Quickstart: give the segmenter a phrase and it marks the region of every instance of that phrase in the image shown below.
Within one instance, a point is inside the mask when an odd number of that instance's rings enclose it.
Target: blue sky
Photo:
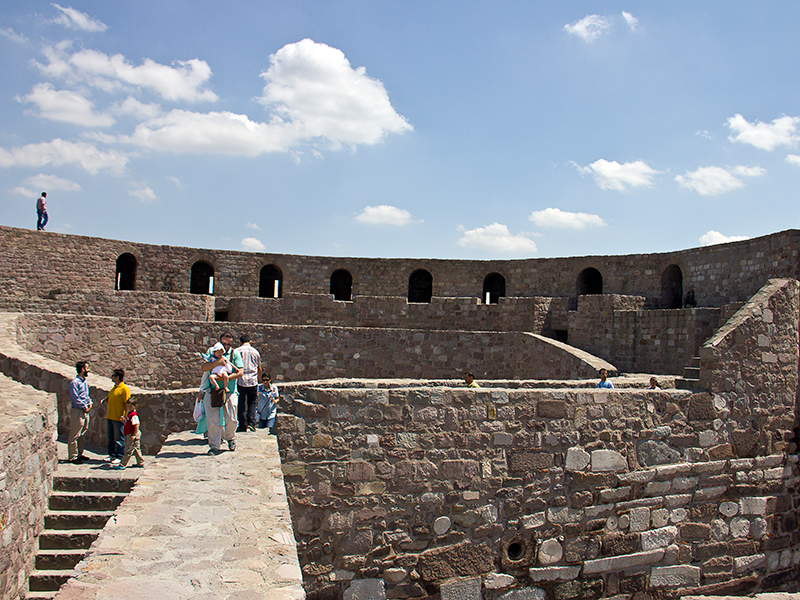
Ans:
[[[35,228],[35,198],[48,191],[49,230],[158,244],[313,255],[485,259],[664,252],[800,227],[800,92],[797,2],[485,2],[265,1],[1,2],[0,9],[0,193],[4,225]]]

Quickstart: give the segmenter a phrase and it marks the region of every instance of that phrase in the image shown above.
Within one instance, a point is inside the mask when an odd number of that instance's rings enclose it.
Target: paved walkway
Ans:
[[[119,474],[140,476],[132,494],[123,502],[92,547],[89,554],[76,568],[78,576],[64,585],[55,598],[62,600],[182,600],[251,599],[292,600],[305,598],[282,476],[276,438],[259,432],[238,434],[236,451],[209,457],[204,439],[187,431],[170,436],[157,456],[145,456],[145,469],[129,468]],[[94,469],[108,469],[101,456],[81,466],[59,464],[59,469],[85,469],[89,476]]]

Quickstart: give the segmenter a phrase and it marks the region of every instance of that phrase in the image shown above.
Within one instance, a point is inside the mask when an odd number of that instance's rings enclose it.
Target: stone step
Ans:
[[[675,389],[694,390],[700,390],[701,388],[699,379],[675,378]]]
[[[126,471],[102,477],[92,476],[68,476],[55,474],[53,480],[53,490],[57,492],[61,491],[68,492],[97,492],[128,493],[132,490],[137,478],[136,476],[126,476],[127,468]]]
[[[699,356],[695,356],[690,359],[690,360],[687,366],[688,367],[697,368],[699,369],[701,365],[701,359]]]
[[[55,598],[58,592],[57,590],[55,591],[28,591],[25,596],[25,600],[47,600]]]
[[[73,569],[83,558],[86,554],[86,550],[82,549],[61,550],[42,550],[40,549],[36,555],[35,564],[36,569],[42,571],[56,571]]]
[[[113,512],[109,511],[105,512],[97,511],[76,511],[52,512],[45,513],[45,529],[56,530],[81,529],[79,530],[92,529],[102,529],[110,517],[113,516]]]
[[[683,375],[685,379],[696,380],[700,379],[700,367],[684,367],[684,371]]]
[[[91,530],[51,530],[42,532],[39,537],[39,550],[53,550],[88,549],[100,533],[96,528]]]
[[[49,591],[56,592],[73,574],[73,570],[61,570],[57,571],[46,571],[42,572],[36,571],[32,573],[29,578],[29,589],[34,592]]]
[[[66,492],[61,491],[53,493],[49,499],[48,507],[52,511],[112,511],[117,508],[128,494],[127,493],[107,492]]]

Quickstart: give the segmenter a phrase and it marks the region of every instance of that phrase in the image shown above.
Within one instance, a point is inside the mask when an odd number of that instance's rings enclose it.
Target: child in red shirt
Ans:
[[[140,447],[141,436],[140,425],[140,421],[136,411],[136,399],[132,397],[126,401],[126,413],[123,418],[123,433],[125,437],[125,454],[120,463],[112,467],[113,469],[120,470],[125,468],[132,455],[135,455],[138,467],[144,467],[144,462]]]

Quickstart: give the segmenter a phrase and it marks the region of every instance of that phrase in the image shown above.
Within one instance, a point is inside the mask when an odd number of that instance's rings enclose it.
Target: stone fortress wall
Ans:
[[[710,392],[576,389],[570,390],[330,387],[313,383],[285,385],[282,393],[293,401],[293,414],[281,417],[279,439],[285,480],[294,514],[301,567],[321,597],[335,597],[343,587],[370,585],[391,598],[424,597],[438,590],[443,598],[595,598],[649,592],[653,598],[671,592],[726,595],[780,588],[797,591],[800,572],[800,475],[796,445],[798,361],[798,281],[772,279],[702,350],[702,386]],[[526,596],[506,596],[511,587]]]
[[[60,416],[66,414],[66,386],[75,360],[88,358],[102,375],[121,364],[134,393],[140,396],[145,450],[155,452],[169,433],[190,428],[197,349],[209,346],[223,329],[252,335],[293,408],[279,419],[280,441],[305,579],[318,600],[380,588],[389,597],[587,599],[646,590],[658,597],[692,586],[706,593],[777,589],[797,591],[799,553],[796,453],[798,325],[798,232],[790,231],[734,244],[665,254],[512,261],[389,260],[286,256],[161,247],[0,227],[1,262],[9,281],[0,294],[1,312],[0,368],[16,380],[57,395]],[[700,349],[702,394],[674,390],[601,392],[529,386],[517,380],[591,378],[598,368],[677,374]],[[452,380],[467,368],[510,383],[476,392],[452,389],[445,380],[434,387],[398,383],[385,390],[354,389],[346,382],[304,383],[319,378],[387,377]],[[409,276],[425,268],[433,279],[429,302],[408,302]],[[192,267],[202,260],[212,269],[214,294],[192,293]],[[330,276],[340,268],[353,275],[349,301],[334,300]],[[278,268],[280,298],[264,297],[260,273],[265,264]],[[492,272],[505,278],[505,294],[486,303],[481,283]],[[90,442],[104,444],[101,410],[94,410]],[[136,269],[121,279],[116,262],[129,254]],[[92,376],[93,394],[106,393],[111,381]],[[682,305],[689,291],[700,308]],[[571,578],[576,567],[588,583]]]
[[[89,314],[122,317],[177,319],[211,315],[211,301],[218,319],[239,322],[383,329],[388,328],[454,331],[528,332],[558,338],[610,362],[623,372],[647,370],[664,374],[678,374],[717,326],[728,304],[745,302],[771,277],[800,277],[800,232],[792,230],[732,244],[661,254],[491,261],[333,258],[191,249],[37,232],[0,226],[0,246],[7,250],[0,259],[7,285],[0,292],[0,307],[11,310],[70,313],[83,303],[82,294],[92,293]],[[185,296],[192,286],[192,267],[202,263],[213,273],[213,298]],[[422,268],[432,277],[429,302],[408,302],[410,275]],[[332,273],[344,269],[353,277],[347,302],[332,299],[331,288]],[[126,256],[134,262],[124,301],[113,292],[119,283],[117,261]],[[505,294],[485,303],[483,281],[493,273],[503,277]],[[278,298],[272,298],[273,288],[260,280],[263,268],[272,269],[280,280]],[[455,368],[473,368],[482,377],[503,377],[472,360]],[[282,361],[272,367],[280,379],[295,380]],[[280,352],[283,357],[302,351],[287,344]],[[688,294],[701,309],[683,304]],[[441,378],[454,377],[453,371],[434,375]],[[453,336],[446,346],[458,346],[458,339]],[[411,371],[400,376],[419,377]],[[338,373],[356,378],[359,373]],[[152,292],[168,294],[157,299]]]

